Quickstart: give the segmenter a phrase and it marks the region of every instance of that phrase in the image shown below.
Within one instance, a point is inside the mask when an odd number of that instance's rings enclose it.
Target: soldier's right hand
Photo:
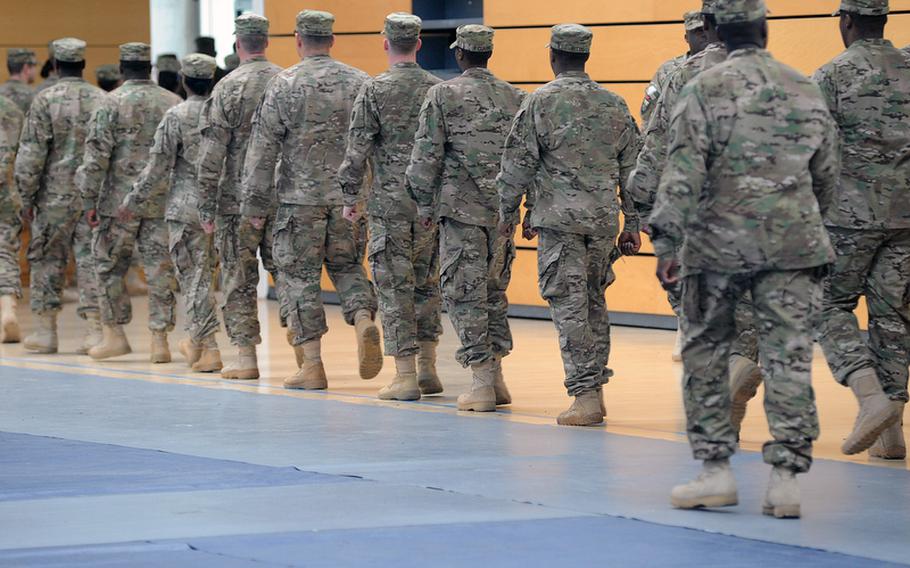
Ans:
[[[263,217],[249,217],[249,222],[255,229],[260,230],[264,229],[266,219]]]
[[[529,240],[533,240],[538,234],[538,230],[531,226],[530,214],[526,214],[523,221],[522,226],[522,235],[524,239]]]
[[[679,262],[674,258],[663,258],[658,260],[658,263],[656,275],[663,288],[668,290],[674,288],[679,281]]]
[[[201,226],[203,231],[206,235],[210,235],[214,234],[215,230],[215,225],[213,221],[202,221]]]
[[[100,220],[97,213],[96,209],[91,209],[86,212],[85,217],[86,221],[91,228],[97,228],[100,224]]]

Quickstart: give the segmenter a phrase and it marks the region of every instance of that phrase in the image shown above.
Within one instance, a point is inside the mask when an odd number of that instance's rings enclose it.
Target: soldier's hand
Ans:
[[[434,219],[431,217],[425,217],[420,219],[420,223],[423,228],[427,230],[429,230],[433,227],[434,223]]]
[[[249,222],[255,229],[260,230],[264,229],[266,218],[262,217],[249,217]]]
[[[213,221],[201,221],[201,227],[203,231],[206,235],[210,235],[214,234],[215,230],[215,225]]]
[[[538,230],[531,226],[530,218],[530,214],[526,214],[523,221],[522,226],[522,234],[523,238],[527,240],[531,240],[538,236]]]
[[[672,289],[679,281],[679,262],[674,258],[667,259],[660,259],[658,262],[657,273],[657,277],[664,289]]]
[[[87,224],[92,228],[97,228],[100,224],[100,220],[97,213],[96,209],[91,209],[86,212],[85,217]]]
[[[23,224],[28,225],[34,220],[34,210],[31,208],[23,209],[20,216]]]
[[[498,230],[500,234],[504,237],[512,237],[514,233],[514,225],[508,223],[500,222],[498,226]]]
[[[344,206],[343,211],[343,217],[347,220],[352,223],[356,223],[360,219],[361,213],[358,206],[354,205],[355,206]]]
[[[618,241],[620,250],[621,253],[626,256],[631,256],[637,254],[641,248],[641,238],[639,233],[635,232],[623,232],[620,236]]]

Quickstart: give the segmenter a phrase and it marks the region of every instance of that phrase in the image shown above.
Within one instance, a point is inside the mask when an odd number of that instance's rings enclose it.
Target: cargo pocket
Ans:
[[[465,278],[463,272],[459,270],[459,265],[464,251],[459,250],[453,253],[450,253],[442,259],[442,263],[440,269],[440,286],[444,293],[447,300],[454,301],[458,301],[464,298],[466,294],[465,285]]]
[[[169,228],[169,251],[171,259],[179,275],[180,274],[185,274],[194,268],[194,264],[190,256],[188,248],[182,239],[186,228],[182,225],[178,227],[171,225]]]
[[[294,245],[293,222],[293,211],[288,208],[279,208],[273,226],[273,246],[272,254],[276,267],[280,270],[290,268],[295,262],[298,255]]]
[[[700,323],[702,318],[700,286],[701,286],[701,275],[693,275],[686,278],[677,284],[680,288],[680,294],[681,312],[684,318],[690,323]]]
[[[539,285],[541,296],[546,300],[563,296],[565,293],[566,285],[559,273],[559,267],[564,248],[564,244],[559,244],[544,253],[538,253],[538,265]]]

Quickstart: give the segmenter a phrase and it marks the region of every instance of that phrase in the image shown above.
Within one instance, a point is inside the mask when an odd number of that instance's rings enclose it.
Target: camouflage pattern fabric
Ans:
[[[818,437],[819,429],[811,380],[811,366],[813,350],[812,321],[821,303],[821,285],[817,269],[768,271],[740,275],[702,271],[683,280],[683,319],[684,346],[682,352],[684,368],[683,389],[688,435],[694,458],[700,460],[716,460],[730,457],[736,450],[738,437],[730,422],[729,357],[732,353],[731,345],[736,339],[735,314],[745,295],[751,293],[761,349],[760,361],[765,385],[765,409],[773,440],[764,444],[763,453],[765,463],[790,469],[799,473],[808,471],[812,461],[812,442]]]
[[[9,183],[19,143],[20,134],[25,117],[13,101],[0,96],[0,295],[21,296],[21,287],[19,257],[21,225],[20,217],[22,204],[16,185]]]
[[[188,223],[168,220],[168,226],[170,255],[175,268],[180,291],[183,296],[186,319],[185,329],[189,337],[197,344],[218,331],[219,323],[215,310],[216,305],[213,286],[214,264],[214,254],[211,236],[204,233],[198,223]]]
[[[659,100],[670,78],[683,64],[689,56],[684,54],[664,62],[658,69],[646,89],[641,108],[641,117],[643,126],[647,126]]]
[[[514,244],[510,238],[502,237],[494,228],[465,223],[446,217],[440,225],[441,288],[449,317],[462,345],[456,354],[456,360],[465,367],[485,362],[494,357],[505,357],[511,352],[513,344],[508,318],[508,301],[506,293],[511,277],[511,269],[515,254]]]
[[[28,113],[31,104],[36,94],[35,90],[21,81],[16,79],[8,79],[4,84],[0,85],[0,95],[13,101],[24,114]]]
[[[88,313],[99,312],[98,297],[99,291],[92,246],[92,231],[80,210],[55,208],[43,209],[39,204],[36,217],[31,226],[31,239],[28,246],[27,256],[30,266],[30,305],[33,313],[57,312],[62,309],[61,295],[66,283],[66,270],[71,252],[76,262],[76,273],[79,296],[78,315],[84,319]]]
[[[55,75],[49,75],[46,79],[39,84],[35,89],[36,95],[41,92],[54,86],[60,79]]]

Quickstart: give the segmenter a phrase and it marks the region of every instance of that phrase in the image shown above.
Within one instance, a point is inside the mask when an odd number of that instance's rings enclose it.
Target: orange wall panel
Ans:
[[[150,13],[148,0],[0,0],[0,45],[7,47],[46,47],[49,41],[68,36],[80,37],[91,45],[104,46],[114,46],[131,41],[150,41]]]

